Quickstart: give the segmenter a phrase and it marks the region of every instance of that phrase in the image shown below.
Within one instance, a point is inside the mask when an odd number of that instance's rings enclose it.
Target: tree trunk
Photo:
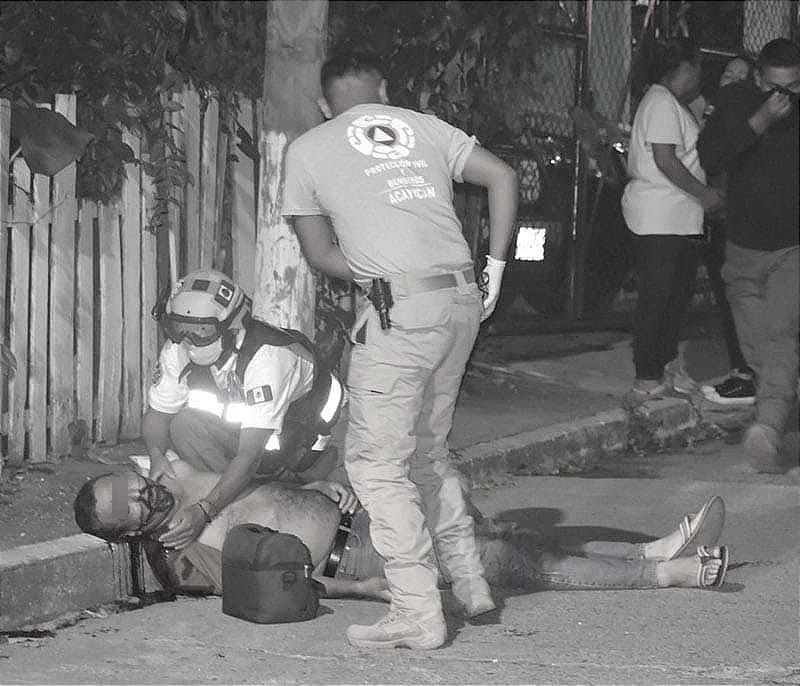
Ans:
[[[270,0],[267,5],[266,58],[259,142],[261,160],[258,211],[258,228],[254,301],[254,316],[276,325],[298,329],[313,339],[314,335],[315,292],[314,278],[293,231],[281,215],[281,204],[284,179],[284,158],[288,144],[295,138],[322,120],[316,101],[320,94],[319,77],[326,41],[328,0]]]

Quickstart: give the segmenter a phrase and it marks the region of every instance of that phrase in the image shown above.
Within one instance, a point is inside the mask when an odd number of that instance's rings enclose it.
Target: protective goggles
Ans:
[[[162,326],[167,337],[174,343],[179,344],[185,339],[195,346],[203,347],[213,343],[224,333],[224,325],[215,318],[189,318],[170,313],[165,313],[160,320]]]

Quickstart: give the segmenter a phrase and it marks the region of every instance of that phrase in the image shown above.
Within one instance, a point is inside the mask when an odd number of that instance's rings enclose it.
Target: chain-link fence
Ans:
[[[520,205],[517,235],[511,248],[500,312],[514,305],[526,305],[542,314],[579,318],[630,307],[635,286],[632,241],[620,212],[620,198],[625,183],[623,134],[628,130],[639,98],[647,84],[645,62],[640,56],[640,48],[648,39],[687,33],[700,44],[705,55],[704,94],[711,95],[728,60],[740,52],[757,53],[766,42],[782,35],[797,39],[798,0],[750,0],[734,2],[690,2],[671,0],[602,0],[537,2],[543,38],[531,49],[536,51],[540,88],[532,96],[534,103],[529,125],[518,141],[496,151],[516,169],[520,180]],[[484,255],[489,228],[483,207],[475,258]]]
[[[628,122],[630,105],[628,93],[631,56],[631,2],[624,0],[597,2],[538,2],[543,36],[535,49],[540,87],[533,97],[534,104],[528,125],[519,140],[497,152],[516,169],[520,182],[519,227],[511,249],[501,309],[520,304],[546,315],[574,314],[607,305],[631,268],[631,260],[619,208],[620,174],[608,168],[608,157],[600,158],[597,137],[606,137],[608,125]],[[485,216],[481,224],[484,244],[489,235]],[[576,128],[576,116],[584,115]]]
[[[749,53],[757,54],[766,43],[778,37],[797,38],[798,15],[798,2],[794,0],[750,0],[743,3],[743,43],[742,48]]]

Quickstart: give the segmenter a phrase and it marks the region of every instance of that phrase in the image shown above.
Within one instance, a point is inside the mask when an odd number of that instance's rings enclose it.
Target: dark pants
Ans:
[[[660,380],[663,375],[664,366],[678,355],[679,334],[686,308],[695,288],[698,254],[696,239],[674,235],[637,235],[634,239],[639,279],[638,296],[633,327],[633,352],[637,379],[650,380]]]
[[[752,372],[742,352],[733,316],[726,292],[726,286],[721,274],[721,270],[725,260],[725,246],[726,242],[724,228],[720,223],[709,223],[707,229],[710,233],[710,241],[705,244],[702,251],[702,258],[705,265],[714,298],[722,319],[723,333],[726,345],[730,368]]]

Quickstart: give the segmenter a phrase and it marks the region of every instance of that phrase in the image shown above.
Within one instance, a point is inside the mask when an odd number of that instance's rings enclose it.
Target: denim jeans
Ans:
[[[595,541],[568,548],[561,548],[545,543],[536,532],[526,529],[514,529],[489,523],[477,525],[476,540],[488,582],[494,586],[529,590],[560,589],[644,589],[657,587],[656,561],[643,559],[644,545],[624,542]],[[383,561],[372,545],[369,534],[369,516],[362,508],[353,517],[352,530],[345,547],[336,577],[357,580],[383,575]]]
[[[727,293],[744,354],[757,374],[756,403],[757,421],[773,428],[781,435],[784,431],[795,401],[798,375],[798,329],[800,318],[800,248],[795,246],[773,251],[751,250],[728,241],[722,274],[727,286]]]
[[[493,535],[476,535],[488,582],[499,587],[533,590],[604,589],[641,589],[657,587],[656,561],[643,559],[643,545],[623,542],[596,541],[569,548],[563,548],[545,542],[534,532],[522,529]]]
[[[366,510],[360,507],[352,517],[350,531],[334,578],[354,580],[360,580],[384,576],[384,562],[373,546],[370,534],[370,519]]]

